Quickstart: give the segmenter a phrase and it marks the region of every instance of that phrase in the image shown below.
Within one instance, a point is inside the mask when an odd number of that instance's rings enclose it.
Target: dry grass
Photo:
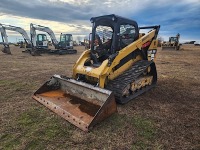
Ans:
[[[21,53],[21,49],[12,46],[12,54],[11,56],[0,53],[0,108],[0,149],[200,149],[200,98],[200,72],[199,68],[200,62],[200,48],[192,48],[184,47],[179,51],[163,51],[159,50],[157,57],[158,83],[157,87],[139,97],[125,105],[118,105],[118,113],[104,121],[100,124],[96,125],[92,131],[88,133],[83,132],[32,99],[31,97],[34,91],[38,88],[49,78],[54,74],[63,74],[69,76],[71,75],[73,65],[84,49],[83,47],[77,47],[78,51],[78,55],[67,55],[63,56],[45,55],[37,57],[33,57],[25,53]]]

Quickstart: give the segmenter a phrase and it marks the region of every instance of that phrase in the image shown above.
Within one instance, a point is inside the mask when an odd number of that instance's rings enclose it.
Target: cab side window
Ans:
[[[120,49],[122,49],[132,43],[135,39],[134,40],[135,34],[135,27],[133,25],[129,24],[121,24],[120,27],[120,32],[119,37],[120,35],[119,40],[119,45]]]

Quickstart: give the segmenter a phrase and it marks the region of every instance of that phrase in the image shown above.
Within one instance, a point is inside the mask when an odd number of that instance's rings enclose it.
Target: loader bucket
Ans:
[[[87,131],[93,127],[96,124],[100,122],[111,115],[117,111],[116,103],[115,100],[114,95],[111,91],[94,86],[83,82],[68,78],[59,75],[55,75],[34,93],[33,98],[39,102],[47,107],[54,112],[82,130]]]
[[[10,48],[8,47],[4,47],[2,50],[2,52],[7,54],[11,54]]]

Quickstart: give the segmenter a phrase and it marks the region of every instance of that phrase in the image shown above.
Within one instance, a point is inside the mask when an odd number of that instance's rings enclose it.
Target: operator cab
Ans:
[[[169,42],[177,42],[178,40],[178,38],[176,37],[170,37],[169,40]]]
[[[37,34],[37,39],[36,44],[38,48],[48,48],[48,42],[46,34]]]
[[[116,56],[118,52],[119,51],[133,42],[139,38],[139,32],[138,25],[135,21],[128,19],[112,14],[113,15],[109,15],[91,18],[91,23],[93,23],[92,31],[91,46],[91,59],[93,62],[93,66],[96,67],[100,66],[103,61],[109,58],[110,59]]]
[[[61,33],[60,37],[60,41],[58,45],[58,48],[61,49],[73,49],[73,39],[72,34],[65,34]]]

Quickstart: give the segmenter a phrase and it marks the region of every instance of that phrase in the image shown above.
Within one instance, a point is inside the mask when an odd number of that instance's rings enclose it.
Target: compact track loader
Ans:
[[[147,91],[156,85],[157,77],[156,67],[154,61],[157,50],[157,37],[160,26],[138,27],[138,23],[133,20],[114,15],[107,15],[98,17],[91,18],[91,22],[93,23],[90,49],[84,51],[73,67],[73,76],[69,78],[69,77],[59,75],[55,75],[33,94],[33,98],[53,111],[76,126],[85,131],[87,131],[97,124],[117,111],[116,102],[124,104],[141,94]],[[152,29],[147,33],[138,33],[142,29]]]

